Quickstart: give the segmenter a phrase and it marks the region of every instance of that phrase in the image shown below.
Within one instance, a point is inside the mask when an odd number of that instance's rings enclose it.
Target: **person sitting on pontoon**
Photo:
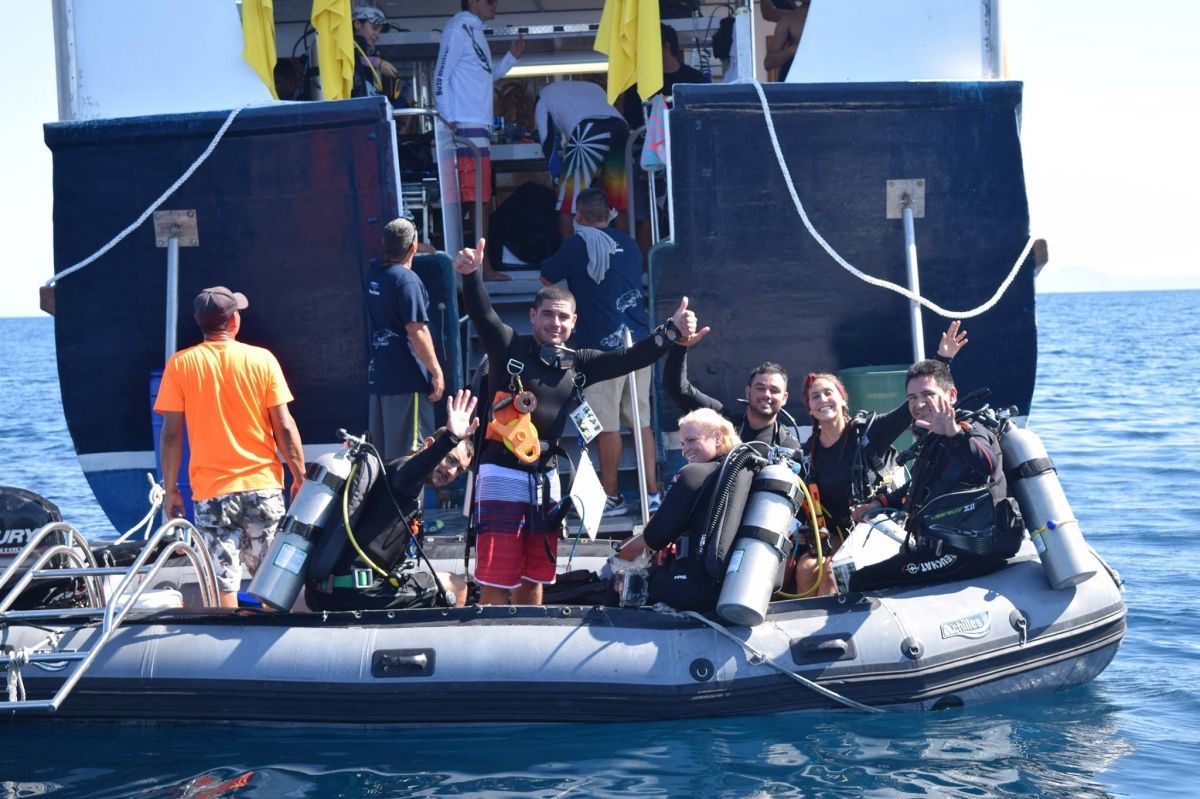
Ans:
[[[633,561],[648,552],[657,554],[648,575],[648,604],[663,603],[676,609],[708,612],[715,609],[722,585],[711,574],[693,538],[703,530],[707,521],[710,501],[716,488],[721,465],[725,455],[741,442],[731,422],[712,409],[698,409],[679,418],[679,435],[683,456],[688,462],[674,477],[660,507],[641,534],[630,539],[618,551],[618,559]]]
[[[469,391],[460,390],[447,399],[447,425],[425,439],[419,452],[387,462],[383,473],[367,494],[356,524],[358,540],[354,547],[348,541],[329,578],[308,582],[304,599],[310,609],[324,611],[433,607],[439,603],[439,588],[453,590],[455,606],[464,606],[467,596],[467,584],[464,576],[440,572],[436,575],[420,568],[411,551],[414,527],[419,529],[424,489],[448,486],[465,469],[473,454],[471,438],[480,421],[474,414],[477,400]],[[367,555],[366,539],[379,543],[368,548],[377,555]],[[394,565],[407,559],[411,561],[397,571]],[[382,551],[385,563],[376,562]]]

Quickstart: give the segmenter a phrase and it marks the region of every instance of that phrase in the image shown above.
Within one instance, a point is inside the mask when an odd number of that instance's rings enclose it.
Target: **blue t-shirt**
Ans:
[[[428,293],[420,279],[412,270],[400,264],[373,264],[368,275],[366,303],[371,329],[371,355],[368,367],[368,390],[370,394],[381,395],[405,394],[415,392],[427,393],[432,388],[427,371],[413,353],[405,326],[411,322],[428,322]]]
[[[649,335],[648,317],[644,302],[642,256],[636,242],[622,231],[609,227],[603,231],[616,242],[617,250],[610,256],[609,269],[598,285],[587,272],[588,258],[586,244],[581,236],[574,234],[565,241],[556,253],[540,264],[541,275],[549,281],[556,282],[565,279],[576,300],[578,320],[574,333],[576,347],[615,351],[623,346],[623,331],[629,328],[634,342]]]

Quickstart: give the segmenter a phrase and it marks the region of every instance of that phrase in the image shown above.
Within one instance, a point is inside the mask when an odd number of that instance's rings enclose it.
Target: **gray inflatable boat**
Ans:
[[[764,622],[752,627],[731,626],[717,616],[678,613],[667,609],[570,606],[465,608],[320,614],[143,608],[165,557],[194,559],[202,576],[210,568],[202,547],[193,551],[178,535],[179,520],[160,529],[159,560],[149,561],[149,551],[126,569],[98,567],[68,541],[0,577],[0,665],[7,673],[9,712],[76,719],[277,721],[364,724],[623,721],[782,713],[848,707],[860,710],[935,709],[1002,701],[1067,689],[1093,680],[1113,658],[1125,632],[1126,613],[1118,577],[1089,549],[1084,557],[1092,574],[1076,584],[1055,590],[1031,541],[1001,571],[966,582],[770,603]],[[12,590],[27,588],[57,557],[60,577],[117,582],[94,607],[10,610]],[[79,535],[61,523],[44,528],[46,535]]]

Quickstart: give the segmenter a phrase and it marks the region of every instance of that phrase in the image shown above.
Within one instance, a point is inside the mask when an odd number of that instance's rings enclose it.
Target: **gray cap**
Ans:
[[[217,286],[204,289],[196,297],[194,301],[194,317],[197,324],[203,328],[214,327],[225,323],[236,311],[246,309],[248,305],[248,301],[244,294],[232,291],[224,286]]]

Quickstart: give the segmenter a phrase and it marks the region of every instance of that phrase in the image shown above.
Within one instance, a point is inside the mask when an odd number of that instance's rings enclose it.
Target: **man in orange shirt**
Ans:
[[[184,515],[184,504],[177,484],[182,455],[182,431],[186,420],[190,450],[189,476],[195,502],[195,521],[211,552],[223,607],[236,607],[243,569],[253,576],[271,543],[276,528],[285,511],[282,493],[283,473],[277,449],[293,476],[292,498],[303,484],[305,463],[300,435],[286,405],[293,399],[276,358],[268,350],[235,341],[240,325],[240,311],[248,307],[246,296],[219,285],[202,291],[194,300],[194,317],[204,334],[203,343],[173,354],[165,367],[154,410],[165,415],[160,442],[165,489],[164,510],[168,518]]]

